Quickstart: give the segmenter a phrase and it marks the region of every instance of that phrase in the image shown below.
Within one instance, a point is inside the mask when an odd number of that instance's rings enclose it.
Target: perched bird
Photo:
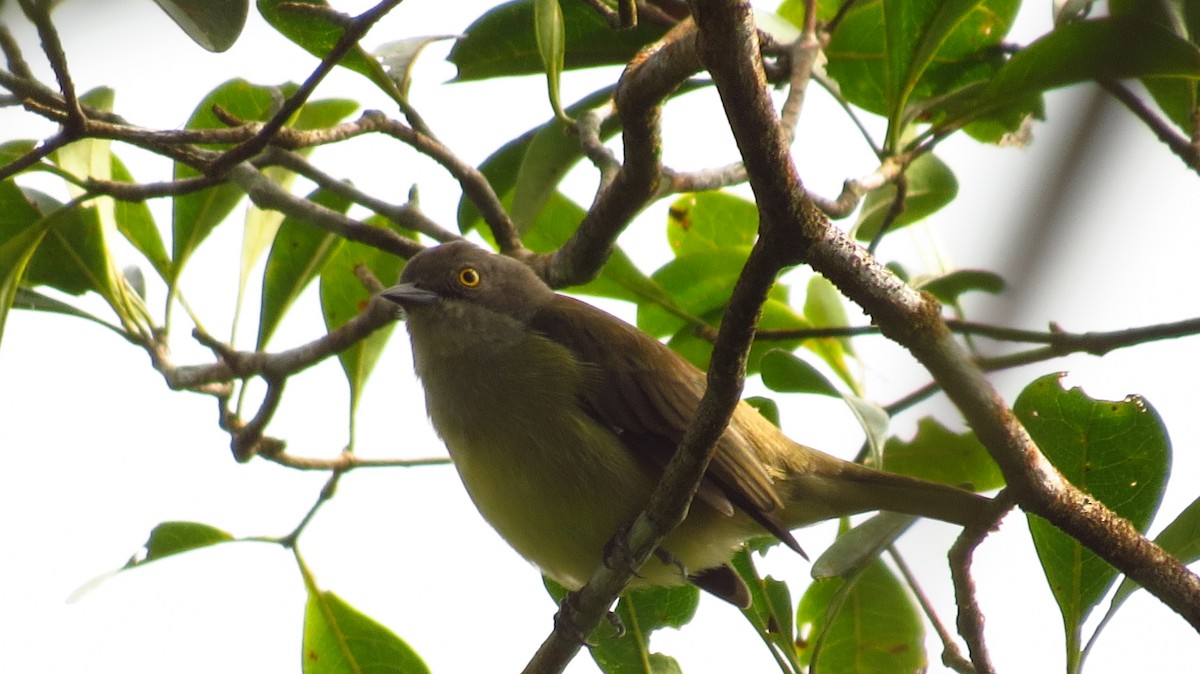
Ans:
[[[428,413],[479,512],[518,552],[567,589],[580,589],[602,562],[608,540],[642,510],[694,414],[706,386],[706,375],[665,345],[604,311],[553,291],[520,261],[490,253],[464,241],[429,248],[410,259],[398,284],[381,294],[404,309],[417,374],[424,388]],[[651,558],[634,579],[632,586],[694,584],[742,607],[749,605],[748,589],[729,565],[732,554],[746,539],[770,533],[800,551],[789,530],[823,520],[871,510],[890,510],[962,524],[972,521],[987,500],[968,491],[863,467],[794,442],[746,403],[738,404],[686,519],[661,543],[662,558]]]

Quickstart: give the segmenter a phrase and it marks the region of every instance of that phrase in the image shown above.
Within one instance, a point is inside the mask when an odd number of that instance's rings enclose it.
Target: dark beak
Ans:
[[[382,297],[403,307],[435,304],[441,297],[436,293],[421,288],[411,283],[400,283],[381,292]]]

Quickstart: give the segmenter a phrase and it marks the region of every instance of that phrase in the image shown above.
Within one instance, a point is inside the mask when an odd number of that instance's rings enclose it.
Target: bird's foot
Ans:
[[[566,595],[561,603],[553,619],[555,631],[563,632],[580,644],[588,648],[594,648],[596,644],[588,640],[588,634],[584,633],[578,625],[575,593],[571,592]]]
[[[605,545],[602,552],[602,561],[605,567],[611,570],[628,570],[634,577],[641,578],[637,568],[633,564],[627,543],[630,526],[630,522],[621,525]]]
[[[689,578],[689,574],[683,562],[675,556],[669,551],[664,548],[660,547],[655,550],[655,555],[664,565],[676,567],[680,574],[684,578]]]

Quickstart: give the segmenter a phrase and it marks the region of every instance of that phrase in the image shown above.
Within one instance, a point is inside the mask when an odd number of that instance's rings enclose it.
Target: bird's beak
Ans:
[[[382,297],[403,307],[433,304],[440,300],[440,296],[436,293],[419,287],[411,283],[401,283],[385,290],[381,293]]]

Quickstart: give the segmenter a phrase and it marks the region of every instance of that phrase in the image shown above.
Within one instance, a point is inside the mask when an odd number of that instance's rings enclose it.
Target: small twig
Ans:
[[[610,7],[602,0],[583,0],[594,12],[604,19],[611,29],[618,29],[623,27],[621,15]]]
[[[364,243],[407,259],[424,248],[417,241],[402,236],[390,229],[368,225],[338,212],[293,194],[281,188],[268,177],[250,165],[244,163],[230,169],[229,178],[245,191],[252,201],[260,208],[279,211],[289,216],[295,217],[343,238]]]
[[[1099,356],[1114,350],[1156,341],[1200,334],[1200,318],[1107,332],[1069,333],[1053,329],[1048,332],[1038,332],[952,320],[947,320],[947,325],[956,332],[1016,341],[1043,342],[1046,346],[997,357],[975,357],[974,362],[986,373],[1048,360],[1076,353],[1087,353]],[[887,412],[892,416],[941,391],[941,386],[934,381],[885,406]]]
[[[921,587],[916,577],[901,555],[892,545],[887,548],[890,557],[912,591],[926,616],[930,621],[943,644],[942,659],[943,664],[961,674],[977,674],[971,662],[963,656],[951,632],[947,629],[938,616],[935,608]]]
[[[284,547],[295,550],[297,540],[315,516],[320,507],[335,495],[337,486],[344,471],[334,470],[322,488],[317,499],[294,529],[288,534],[276,541]]]
[[[867,249],[870,253],[874,254],[883,238],[897,221],[900,215],[905,211],[908,187],[907,175],[902,171],[894,177],[896,191],[878,231],[870,242]]]
[[[790,46],[791,69],[788,93],[780,111],[780,122],[789,145],[793,142],[800,115],[814,67],[823,45],[816,32],[816,0],[806,0],[805,5],[806,25],[800,37]]]
[[[6,25],[0,24],[0,51],[4,54],[8,70],[17,77],[29,80],[35,80],[33,72],[24,58],[18,43]]]
[[[426,466],[447,465],[451,463],[450,458],[434,457],[418,459],[376,459],[364,458],[352,451],[344,451],[333,459],[325,459],[293,456],[284,452],[268,455],[262,457],[273,462],[289,468],[307,471],[326,471],[347,472],[359,468],[422,467]]]
[[[320,187],[350,201],[361,205],[385,217],[400,226],[426,235],[441,242],[462,238],[456,234],[445,229],[421,212],[412,201],[401,205],[389,203],[365,193],[346,181],[339,180],[322,171],[299,155],[279,148],[271,148],[264,156],[264,160],[268,163],[286,168],[313,181]]]
[[[616,238],[638,212],[657,195],[662,172],[660,115],[662,102],[681,84],[700,69],[694,25],[682,24],[668,33],[662,41],[645,49],[630,62],[620,79],[614,96],[615,106],[621,121],[624,161],[611,180],[603,184],[583,220],[572,237],[551,255],[526,260],[553,287],[575,285],[594,278],[607,259]]]
[[[613,116],[614,112],[611,103],[602,109],[598,109],[586,111],[576,119],[575,129],[585,155],[599,170],[601,175],[600,190],[605,189],[620,168],[620,162],[604,143],[603,132],[604,123]]]
[[[957,629],[967,644],[971,661],[977,674],[995,674],[984,639],[984,617],[976,598],[975,585],[971,572],[972,559],[975,550],[1015,504],[1008,489],[1004,489],[989,503],[981,519],[966,526],[950,549],[948,554],[958,607]]]
[[[1200,148],[1175,131],[1171,125],[1148,106],[1126,86],[1119,82],[1111,80],[1100,80],[1099,84],[1143,122],[1159,140],[1163,143],[1191,169],[1200,174]]]
[[[520,257],[529,254],[520,240],[519,233],[487,179],[478,169],[461,159],[438,141],[415,130],[396,120],[390,118],[378,111],[365,111],[359,121],[362,126],[394,137],[434,160],[450,173],[459,183],[465,195],[473,202],[494,235],[502,251],[506,254]]]
[[[73,141],[74,137],[64,131],[57,134],[39,144],[35,148],[9,163],[0,167],[0,182],[36,164],[55,151]]]
[[[20,0],[20,7],[36,28],[45,54],[55,75],[68,117],[68,132],[76,133],[82,129],[85,117],[68,69],[66,55],[56,29],[50,19],[49,14],[51,3],[32,0]]]
[[[384,0],[347,23],[343,24],[344,30],[339,39],[301,86],[286,100],[280,108],[261,128],[255,136],[227,151],[207,168],[210,175],[221,175],[238,164],[261,152],[275,135],[309,98],[316,87],[373,26],[402,0]]]
[[[108,196],[122,201],[137,202],[155,198],[178,196],[194,192],[226,182],[226,178],[202,175],[168,181],[145,183],[132,183],[88,178],[82,185],[90,194]]]

